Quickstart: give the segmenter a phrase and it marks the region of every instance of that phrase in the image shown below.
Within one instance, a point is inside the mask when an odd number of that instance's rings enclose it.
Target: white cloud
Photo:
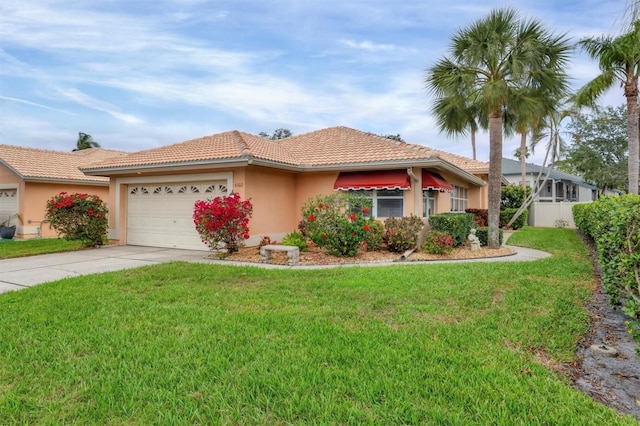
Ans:
[[[378,44],[368,41],[364,41],[358,42],[351,40],[341,40],[341,43],[346,46],[351,48],[364,50],[370,52],[380,52],[382,51],[387,52],[396,50],[396,46],[389,44]]]
[[[0,95],[0,100],[5,100],[7,101],[20,103],[45,109],[71,115],[75,115],[77,114],[71,112],[60,109],[55,108],[45,105],[34,102],[29,101],[22,99],[13,98]]]

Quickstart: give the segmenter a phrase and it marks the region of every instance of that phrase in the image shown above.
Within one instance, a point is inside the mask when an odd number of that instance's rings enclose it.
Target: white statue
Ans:
[[[480,249],[480,241],[478,237],[476,235],[476,229],[471,228],[468,238],[468,239],[470,243],[470,247],[472,251],[476,251]]]

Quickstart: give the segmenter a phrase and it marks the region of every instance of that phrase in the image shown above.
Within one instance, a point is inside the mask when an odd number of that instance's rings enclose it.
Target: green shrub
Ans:
[[[518,209],[516,208],[508,208],[500,211],[500,226],[505,228]],[[515,220],[510,229],[516,230],[521,228],[527,224],[528,216],[528,211],[524,210],[519,217]]]
[[[472,208],[464,210],[466,213],[470,213],[474,215],[474,222],[476,227],[484,227],[488,226],[488,210],[486,209],[470,209]]]
[[[501,209],[518,209],[523,203],[526,197],[530,195],[532,190],[529,186],[523,189],[519,184],[510,184],[502,187],[501,192]]]
[[[365,241],[373,220],[366,218],[371,209],[371,200],[359,194],[334,193],[330,195],[320,195],[309,200],[301,207],[302,219],[298,227],[303,236],[309,239],[317,246],[326,248],[327,253],[338,256],[355,256]]]
[[[307,240],[302,234],[301,232],[297,231],[291,231],[293,232],[286,234],[281,243],[282,245],[291,246],[296,246],[302,251],[306,251],[308,248]]]
[[[442,213],[429,216],[429,223],[432,229],[434,230],[447,232],[454,240],[454,246],[459,246],[464,245],[472,227],[474,227],[474,214],[468,213]]]
[[[423,220],[413,214],[409,217],[395,218],[389,218],[385,220],[384,227],[385,229],[384,240],[387,245],[388,250],[392,252],[400,253],[416,247],[418,235],[424,226]]]
[[[374,251],[379,249],[383,242],[385,230],[384,231],[384,226],[380,221],[374,220],[369,220],[365,226],[365,239],[364,241],[367,251]]]
[[[422,251],[432,254],[446,255],[452,252],[454,247],[454,240],[447,232],[434,230],[429,230],[425,235],[422,247]]]
[[[594,203],[584,203],[580,204],[575,204],[572,208],[572,213],[574,222],[578,230],[585,236],[592,237],[590,229],[590,220],[591,210]]]
[[[84,246],[102,245],[107,234],[108,224],[107,216],[108,210],[103,201],[98,196],[84,193],[73,193],[61,192],[47,202],[46,207],[45,220],[49,221],[50,226],[68,240],[80,240]]]
[[[587,216],[589,221],[588,228],[596,244],[599,263],[602,269],[603,286],[610,296],[613,304],[619,305],[625,300],[624,312],[635,318],[640,318],[640,195],[628,194],[623,196],[610,196],[601,198],[588,208],[590,212]]]
[[[481,246],[487,246],[488,244],[488,227],[479,227],[477,228],[476,229],[476,235],[478,238],[480,242]],[[503,242],[503,240],[504,234],[502,229],[499,229],[499,242],[500,246]]]

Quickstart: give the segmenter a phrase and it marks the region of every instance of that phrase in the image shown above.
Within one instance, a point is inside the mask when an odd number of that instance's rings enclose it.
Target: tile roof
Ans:
[[[195,162],[203,162],[220,160],[241,159],[249,157],[265,159],[285,164],[297,164],[295,157],[276,141],[263,138],[259,136],[237,131],[229,131],[161,147],[132,153],[124,157],[112,158],[100,163],[85,167],[85,171],[97,168],[110,168],[144,166],[175,164]]]
[[[111,158],[126,155],[126,152],[97,148],[93,148],[72,152],[65,152],[0,144],[0,162],[12,170],[24,179],[50,180],[57,181],[63,180],[108,183],[108,178],[97,176],[88,176],[81,172],[79,168]]]
[[[437,153],[441,158],[448,162],[453,164],[462,169],[470,173],[488,174],[489,170],[489,162],[485,162],[450,153],[445,151],[434,149],[433,151]]]
[[[283,139],[278,142],[288,149],[303,165],[336,165],[354,163],[364,163],[387,162],[405,160],[420,160],[437,158],[433,151],[426,147],[418,145],[414,145],[346,127],[340,126],[328,128]]]
[[[435,151],[423,146],[409,144],[373,134],[345,127],[332,127],[279,140],[273,140],[238,131],[230,131],[148,150],[132,153],[124,157],[113,158],[97,164],[82,168],[87,171],[99,169],[132,168],[137,166],[170,165],[194,162],[212,162],[235,159],[240,160],[252,158],[293,166],[320,166],[433,159],[438,157]]]

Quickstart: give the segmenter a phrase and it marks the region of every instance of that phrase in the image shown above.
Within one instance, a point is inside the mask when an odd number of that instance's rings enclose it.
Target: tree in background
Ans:
[[[260,132],[258,135],[264,138],[270,139],[273,140],[278,140],[286,138],[293,136],[293,134],[289,129],[283,128],[279,128],[274,131],[271,135],[266,132]]]
[[[499,230],[502,172],[503,118],[505,111],[515,114],[545,116],[546,98],[559,99],[567,89],[567,77],[565,71],[571,47],[565,35],[554,35],[545,30],[541,23],[534,20],[521,21],[513,9],[496,9],[484,18],[457,32],[452,39],[450,51],[452,57],[442,59],[429,69],[426,81],[427,87],[436,97],[433,112],[441,129],[448,129],[447,116],[439,106],[444,102],[459,102],[461,94],[466,95],[488,121],[490,149],[488,233],[488,246],[494,249],[500,248]],[[458,132],[457,128],[453,128],[452,132]]]
[[[639,90],[638,81],[640,74],[640,20],[637,13],[640,8],[640,2],[636,2],[633,6],[632,16],[636,19],[628,28],[627,32],[617,37],[605,36],[583,39],[578,43],[584,51],[593,59],[597,60],[601,73],[578,91],[577,102],[583,105],[594,105],[595,100],[613,86],[619,84],[623,87],[624,95],[627,101],[627,119],[626,126],[628,138],[628,192],[638,195],[639,187],[640,149],[639,133],[640,131],[638,103]]]
[[[625,126],[627,117],[626,107],[623,105],[616,108],[609,106],[605,108],[595,108],[590,114],[580,114],[569,124],[568,129],[572,136],[573,144],[569,149],[565,159],[558,163],[558,168],[564,171],[581,176],[588,182],[597,186],[601,193],[608,189],[625,189],[628,182],[627,173],[628,163],[628,140]]]
[[[402,138],[400,134],[394,134],[396,135],[390,134],[386,134],[388,135],[380,135],[383,137],[401,142],[405,142],[403,138]]]
[[[80,132],[77,140],[76,147],[73,151],[77,151],[92,148],[99,148],[100,144],[93,139],[91,135],[84,133]]]

